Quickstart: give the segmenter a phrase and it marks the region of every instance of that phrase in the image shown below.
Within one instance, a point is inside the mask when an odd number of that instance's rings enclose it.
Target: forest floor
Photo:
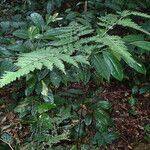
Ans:
[[[110,146],[107,150],[150,150],[150,145],[144,141],[144,136],[145,134],[144,129],[144,125],[150,122],[150,94],[138,95],[137,97],[139,102],[135,105],[136,106],[131,107],[128,102],[128,99],[131,95],[131,91],[126,85],[122,84],[114,83],[110,83],[112,84],[105,84],[103,87],[103,91],[100,96],[105,99],[110,101],[112,104],[112,109],[111,116],[113,120],[116,131],[118,132],[120,136],[118,140],[111,145]],[[21,120],[19,119],[18,115],[9,109],[13,106],[13,102],[10,98],[13,91],[14,92],[19,93],[22,88],[10,88],[3,90],[0,91],[0,132],[9,132],[17,142],[18,143],[22,143],[23,139],[28,135],[28,127],[21,124]],[[134,107],[134,114],[130,112],[131,109],[132,111]]]

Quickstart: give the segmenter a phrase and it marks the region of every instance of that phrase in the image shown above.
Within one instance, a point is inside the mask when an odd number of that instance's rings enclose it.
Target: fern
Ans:
[[[105,36],[101,38],[101,36],[97,41],[102,43],[110,48],[113,52],[118,54],[124,58],[126,58],[124,57],[128,58],[132,55],[128,52],[128,50],[124,42],[121,38],[122,37],[116,36],[105,35]]]
[[[113,29],[116,25],[120,25],[124,27],[129,27],[135,29],[144,33],[150,35],[150,33],[144,30],[144,28],[143,30],[141,26],[136,23],[130,18],[128,18],[132,15],[138,16],[146,18],[148,18],[149,20],[150,16],[150,15],[148,15],[144,13],[136,12],[124,11],[120,13],[117,13],[120,15],[108,14],[104,17],[99,18],[100,22],[97,24],[103,27],[105,27],[105,30],[107,30],[103,33],[107,33],[108,31]]]
[[[89,28],[82,25],[79,25],[75,23],[72,24],[67,27],[62,27],[61,29],[62,33],[58,33],[60,34],[56,36],[56,38],[57,40],[51,43],[51,45],[56,47],[64,45],[73,44],[78,41],[84,36],[91,34],[92,34],[93,30],[94,29],[89,29]]]
[[[61,49],[59,49],[61,52],[66,53],[70,55],[77,51],[86,54],[86,53],[89,54],[91,53],[91,48],[89,47],[90,43],[93,43],[96,39],[97,37],[93,35],[94,30],[88,27],[74,23],[73,23],[66,27],[61,27],[60,29],[56,29],[60,31],[60,33],[55,36],[56,40],[50,43],[49,45],[54,47],[57,48],[61,47]]]
[[[47,67],[50,70],[52,70],[54,66],[59,69],[64,73],[65,73],[65,69],[64,62],[66,62],[77,67],[78,67],[78,62],[88,64],[88,62],[86,58],[86,56],[80,56],[82,55],[76,56],[71,56],[57,52],[57,49],[52,49],[48,48],[45,50],[43,49],[39,50],[29,53],[21,54],[17,61],[18,62],[14,65],[18,66],[19,69],[15,72],[6,72],[0,81],[0,87],[2,87],[10,83],[20,77],[28,74],[36,69],[37,69],[41,70],[43,66]]]
[[[51,41],[47,46],[48,46],[45,50],[45,48],[29,53],[20,54],[16,64],[15,62],[15,64],[19,69],[15,72],[5,72],[5,73],[0,81],[0,87],[2,87],[16,80],[16,79],[28,74],[36,69],[41,70],[43,66],[49,68],[47,69],[51,70],[55,67],[62,71],[64,74],[65,72],[65,67],[64,62],[65,62],[72,65],[76,67],[78,67],[78,63],[81,63],[88,64],[87,57],[91,52],[93,50],[93,46],[89,45],[89,43],[91,43],[95,40],[96,36],[93,36],[93,38],[84,37],[93,33],[93,29],[91,29],[82,25],[79,25],[75,23],[73,23],[66,27],[56,28],[55,27],[54,31],[50,30],[46,34],[45,32],[43,37],[41,38],[45,38],[44,36],[49,34],[55,37],[55,41]]]
[[[147,17],[149,16],[143,14],[132,12],[125,11],[119,15],[114,15],[110,14],[104,17],[100,17],[100,26],[105,27],[105,33],[98,35],[94,35],[94,30],[88,27],[74,23],[71,23],[69,26],[65,27],[51,29],[45,33],[41,36],[44,40],[49,35],[54,37],[54,40],[50,42],[44,46],[48,48],[43,48],[30,53],[21,54],[18,59],[15,65],[18,66],[18,70],[15,72],[5,72],[4,76],[0,80],[0,88],[31,72],[37,69],[40,70],[44,67],[46,67],[51,71],[55,67],[65,73],[65,66],[64,62],[72,65],[78,68],[78,63],[88,64],[87,58],[97,49],[102,50],[106,45],[110,49],[113,54],[119,59],[117,60],[123,59],[129,66],[142,73],[145,73],[145,71],[141,64],[135,60],[129,52],[124,42],[121,37],[117,36],[111,36],[107,34],[108,31],[113,29],[114,25],[120,25],[124,27],[130,27],[137,30],[141,31],[147,34],[149,34],[148,32],[143,30],[139,25],[134,22],[129,18],[125,18],[131,14]],[[113,17],[112,21],[109,19]]]

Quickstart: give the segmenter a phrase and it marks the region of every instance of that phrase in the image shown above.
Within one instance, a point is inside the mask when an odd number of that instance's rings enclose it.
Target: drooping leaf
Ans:
[[[96,54],[98,55],[94,55],[92,58],[92,60],[91,60],[94,67],[98,74],[102,76],[104,78],[109,81],[110,79],[110,75],[111,71],[107,64],[106,63],[102,55],[100,54]]]
[[[96,103],[95,107],[96,105],[97,109],[104,110],[109,110],[111,107],[111,103],[108,101],[100,100],[102,101],[98,101],[100,102]]]
[[[132,68],[136,70],[138,72],[144,74],[146,74],[146,70],[145,66],[141,63],[135,58],[133,59],[131,56],[130,58],[126,58],[124,59],[127,64]]]
[[[13,33],[14,36],[24,39],[29,39],[29,35],[27,30],[23,30],[19,29],[20,30],[17,30],[14,32]]]
[[[112,142],[118,138],[118,134],[114,132],[97,132],[94,137],[93,140],[93,144],[96,144],[100,147],[106,147],[108,145],[112,144]]]
[[[39,29],[43,29],[44,25],[45,25],[43,17],[39,14],[37,13],[33,13],[29,16],[31,16],[31,19],[38,28],[39,26]]]
[[[111,121],[111,120],[109,116],[105,111],[101,110],[97,110],[94,115],[96,120],[96,127],[99,131],[103,131],[107,128]]]
[[[52,83],[55,87],[59,87],[60,83],[62,79],[60,75],[59,74],[55,72],[51,72],[50,77],[50,79]]]
[[[104,52],[103,55],[105,61],[109,67],[111,71],[111,74],[117,79],[121,81],[123,78],[123,69],[120,63],[112,54],[108,52]]]

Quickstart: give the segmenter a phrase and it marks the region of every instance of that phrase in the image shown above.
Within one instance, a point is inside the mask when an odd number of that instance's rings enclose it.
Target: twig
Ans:
[[[86,0],[84,4],[84,12],[87,12],[88,5],[88,1]]]
[[[79,150],[79,145],[80,133],[82,120],[83,111],[83,107],[81,107],[80,117],[79,115],[80,119],[79,117],[79,126],[78,135],[77,148]],[[82,101],[82,103],[81,106],[83,103]],[[80,142],[81,142],[81,141],[80,140]]]

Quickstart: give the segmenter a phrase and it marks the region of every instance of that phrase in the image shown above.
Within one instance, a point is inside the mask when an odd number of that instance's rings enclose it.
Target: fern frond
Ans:
[[[132,11],[131,14],[135,16],[140,16],[141,17],[150,19],[150,15],[149,15],[145,13],[138,12],[134,11]]]
[[[19,69],[15,72],[6,72],[0,80],[0,87],[2,87],[16,80],[16,79],[28,74],[36,69],[37,69],[41,70],[43,66],[47,67],[50,70],[52,70],[54,66],[60,70],[64,73],[65,73],[65,67],[64,62],[66,62],[77,67],[78,67],[78,64],[76,63],[83,63],[88,64],[88,62],[86,56],[79,56],[81,55],[75,56],[70,56],[66,54],[59,53],[58,54],[57,49],[53,49],[47,48],[48,49],[43,49],[35,51],[34,52],[21,54],[17,61],[18,62],[14,65],[18,66]]]
[[[131,55],[128,51],[128,50],[124,42],[121,37],[117,36],[114,36],[106,35],[102,38],[101,38],[98,40],[97,41],[102,43],[110,48],[113,52],[118,54],[123,57],[130,57]]]
[[[131,11],[125,11],[121,12],[118,12],[118,15],[110,14],[105,15],[107,16],[101,17],[99,18],[100,22],[97,24],[101,26],[101,27],[105,27],[106,32],[105,30],[104,34],[113,29],[116,25],[120,25],[124,27],[129,27],[135,29],[144,33],[150,35],[150,33],[144,30],[144,28],[143,30],[141,26],[136,23],[131,19],[129,18],[132,14],[133,15],[142,17],[147,18],[149,19],[150,17],[150,15],[148,15],[144,13],[137,12]]]
[[[120,13],[118,14],[120,14],[124,17],[126,17],[132,15],[141,17],[150,19],[150,15],[149,15],[145,13],[133,11],[124,10],[126,11],[124,11]]]
[[[56,38],[57,40],[51,43],[51,45],[57,47],[71,44],[73,45],[77,42],[83,38],[87,39],[85,37],[85,36],[93,33],[93,29],[88,28],[90,27],[84,27],[86,26],[75,24],[73,24],[69,26],[67,31],[67,27],[62,27],[61,32],[62,30],[62,33],[56,36]],[[63,31],[64,28],[64,33]]]
[[[117,24],[125,27],[129,27],[135,29],[144,33],[150,35],[150,33],[142,29],[142,27],[137,24],[130,19],[126,18],[124,19],[119,20]]]
[[[35,66],[31,65],[29,66],[25,66],[27,67],[22,68],[15,72],[7,72],[9,71],[5,72],[5,73],[1,79],[0,80],[0,88],[16,80],[18,79],[16,78],[19,78],[30,73],[30,72],[35,70]],[[39,68],[40,70],[40,65]]]

